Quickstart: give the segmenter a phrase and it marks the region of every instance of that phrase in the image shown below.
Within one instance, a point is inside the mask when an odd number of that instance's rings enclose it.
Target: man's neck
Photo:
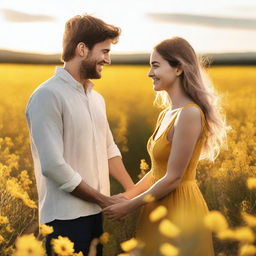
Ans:
[[[64,63],[64,69],[77,81],[83,85],[85,91],[85,93],[88,86],[89,80],[87,79],[81,79],[79,72],[78,64],[74,63],[73,63],[68,62]]]

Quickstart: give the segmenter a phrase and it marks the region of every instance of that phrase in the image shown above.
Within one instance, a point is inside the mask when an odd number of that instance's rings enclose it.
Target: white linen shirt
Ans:
[[[26,116],[30,134],[31,145],[39,202],[39,222],[43,224],[51,221],[55,219],[74,219],[83,216],[93,215],[101,212],[101,208],[97,204],[86,201],[76,197],[70,194],[80,183],[82,179],[89,185],[103,194],[109,196],[110,189],[108,159],[117,156],[121,156],[120,152],[115,143],[107,120],[104,98],[98,93],[92,89],[93,84],[85,91],[83,85],[77,81],[63,68],[57,66],[55,75],[37,88],[33,93],[29,100],[26,110]]]

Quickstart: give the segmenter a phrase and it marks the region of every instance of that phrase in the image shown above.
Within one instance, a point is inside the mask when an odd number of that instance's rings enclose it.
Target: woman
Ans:
[[[153,78],[154,89],[157,93],[155,102],[164,108],[158,118],[155,131],[148,141],[147,147],[152,163],[152,169],[130,191],[123,193],[129,200],[107,207],[102,211],[111,219],[120,219],[137,208],[143,206],[142,212],[137,227],[136,237],[145,244],[142,255],[153,256],[160,255],[159,247],[165,240],[158,232],[159,222],[151,222],[149,218],[150,213],[158,206],[162,205],[167,208],[167,218],[181,230],[180,235],[170,241],[180,249],[180,255],[209,256],[214,255],[211,233],[203,226],[203,218],[208,213],[208,209],[196,182],[196,169],[199,159],[205,159],[214,160],[218,154],[220,148],[225,142],[227,129],[221,110],[218,97],[213,91],[209,82],[202,75],[200,64],[196,55],[190,44],[182,38],[174,37],[158,44],[151,53],[149,77]],[[154,202],[148,204],[144,198],[149,195],[154,197]]]

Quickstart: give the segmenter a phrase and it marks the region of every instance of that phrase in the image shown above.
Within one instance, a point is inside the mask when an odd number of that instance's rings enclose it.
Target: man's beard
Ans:
[[[89,60],[84,60],[81,62],[80,69],[80,77],[83,79],[97,79],[101,78],[101,74],[96,70],[97,64],[102,64],[97,62],[96,60],[88,59]]]

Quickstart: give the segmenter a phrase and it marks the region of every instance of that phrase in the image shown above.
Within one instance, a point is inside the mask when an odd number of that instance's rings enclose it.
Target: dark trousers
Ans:
[[[88,254],[91,241],[95,238],[99,238],[103,232],[103,226],[102,215],[100,212],[99,214],[76,218],[78,219],[66,220],[55,220],[45,224],[53,227],[54,231],[53,233],[47,236],[46,241],[46,248],[47,256],[53,256],[54,254],[51,248],[51,238],[58,238],[59,235],[63,237],[68,237],[74,244],[74,248],[77,253],[81,251],[83,252],[84,256],[87,256]],[[97,248],[97,256],[102,256],[102,245],[98,243]]]

